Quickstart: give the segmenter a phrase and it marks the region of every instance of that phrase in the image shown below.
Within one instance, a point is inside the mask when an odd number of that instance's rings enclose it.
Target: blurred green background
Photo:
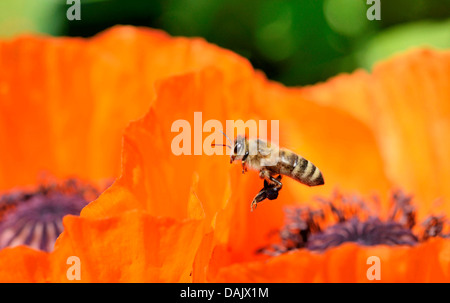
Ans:
[[[305,85],[322,81],[341,72],[350,72],[360,67],[370,70],[374,62],[398,52],[417,46],[428,46],[441,49],[450,48],[450,0],[381,0],[381,20],[368,21],[366,11],[373,5],[364,0],[222,0],[81,0],[81,20],[68,21],[66,13],[71,6],[64,0],[0,0],[0,37],[4,39],[23,33],[42,33],[58,36],[80,36],[89,37],[115,24],[127,24],[160,28],[175,36],[200,36],[213,43],[236,52],[248,58],[256,68],[263,70],[269,78],[290,85]]]

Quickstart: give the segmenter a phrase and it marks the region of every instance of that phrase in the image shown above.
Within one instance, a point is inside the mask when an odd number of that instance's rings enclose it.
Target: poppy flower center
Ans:
[[[44,185],[33,191],[18,191],[0,196],[0,248],[11,247],[19,245],[26,245],[44,251],[51,251],[57,238],[63,230],[62,219],[67,214],[78,215],[83,207],[98,196],[98,192],[94,187],[84,184],[74,179],[70,179],[60,184]]]
[[[450,233],[445,235],[444,231],[446,222],[444,217],[430,216],[422,225],[421,235],[413,234],[413,228],[416,224],[416,215],[415,208],[411,205],[412,197],[406,195],[401,191],[396,191],[391,195],[392,208],[387,219],[383,220],[372,211],[367,202],[358,197],[341,195],[336,193],[330,200],[318,199],[324,207],[317,209],[312,209],[308,207],[286,209],[286,223],[279,233],[282,243],[262,248],[257,252],[272,255],[278,255],[294,249],[306,249],[314,251],[322,251],[342,244],[346,242],[355,242],[361,245],[369,246],[376,245],[414,245],[420,241],[424,241],[431,237],[450,237]],[[330,220],[329,216],[333,217],[335,222],[326,224]],[[374,202],[379,201],[375,198]]]
[[[362,245],[368,245],[366,246],[383,244],[392,245],[414,245],[418,240],[411,230],[396,222],[384,222],[377,218],[371,218],[363,222],[356,218],[351,218],[350,220],[331,226],[321,233],[312,234],[305,246],[310,250],[324,250],[331,247],[337,246],[345,242],[356,242]]]

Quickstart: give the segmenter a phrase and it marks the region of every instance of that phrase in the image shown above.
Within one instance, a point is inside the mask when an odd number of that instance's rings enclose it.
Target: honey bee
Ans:
[[[281,176],[287,176],[303,184],[310,186],[324,185],[324,180],[321,171],[312,163],[301,156],[285,148],[281,148],[269,142],[259,139],[248,139],[243,136],[238,136],[231,145],[227,145],[232,151],[229,162],[240,161],[242,165],[242,173],[244,173],[249,169],[259,171],[259,175],[264,181],[264,186],[251,202],[251,211],[256,208],[257,203],[261,202],[266,199],[273,200],[277,198],[279,192],[282,188]],[[230,142],[232,141],[227,137]]]

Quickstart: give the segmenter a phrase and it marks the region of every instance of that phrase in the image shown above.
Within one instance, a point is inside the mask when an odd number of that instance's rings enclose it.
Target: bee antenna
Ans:
[[[221,130],[219,131],[227,138],[231,145],[233,145],[233,143],[231,139]]]
[[[231,146],[230,145],[218,144],[212,143],[211,145],[212,147],[217,146],[225,146],[231,149]]]

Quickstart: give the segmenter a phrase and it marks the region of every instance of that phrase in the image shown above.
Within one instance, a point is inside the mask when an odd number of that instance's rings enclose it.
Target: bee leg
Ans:
[[[242,165],[242,173],[243,175],[246,171],[247,173],[247,166],[245,162],[243,160]]]
[[[274,183],[274,187],[278,188],[278,190],[281,190],[282,186],[282,182],[281,181],[282,177],[281,175],[277,175],[279,176],[275,178],[272,176],[270,176],[269,179],[272,183],[273,185]]]
[[[266,199],[267,197],[267,190],[266,186],[264,188],[260,190],[260,192],[256,195],[251,204],[251,211],[252,211],[256,208],[257,204],[258,203]],[[265,180],[265,186],[267,183]]]

